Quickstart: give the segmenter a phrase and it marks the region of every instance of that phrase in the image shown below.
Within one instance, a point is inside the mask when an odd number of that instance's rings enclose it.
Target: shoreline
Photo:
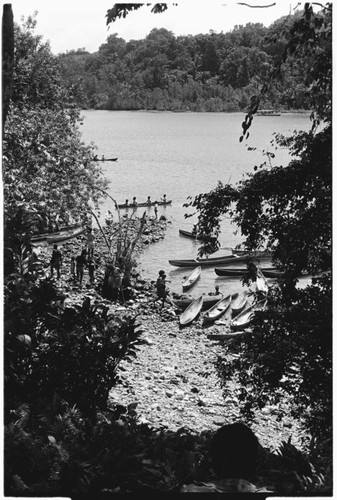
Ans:
[[[59,246],[64,256],[64,263],[60,281],[56,281],[57,285],[65,294],[64,304],[80,304],[87,297],[94,303],[103,301],[115,315],[130,313],[138,316],[144,330],[145,345],[139,347],[136,358],[131,362],[122,360],[119,371],[121,382],[110,390],[109,403],[126,405],[137,402],[137,413],[139,422],[158,428],[163,427],[176,432],[180,427],[186,427],[197,433],[207,430],[214,431],[222,425],[242,420],[240,413],[240,403],[236,395],[236,381],[230,383],[230,394],[224,398],[215,367],[216,358],[223,353],[222,341],[208,339],[209,334],[221,334],[228,326],[214,324],[204,328],[200,316],[190,327],[179,329],[178,313],[170,305],[166,305],[161,312],[159,303],[153,303],[156,296],[155,282],[143,279],[135,266],[131,274],[135,296],[131,300],[112,302],[100,296],[97,285],[104,277],[103,262],[96,274],[96,283],[94,287],[88,286],[88,273],[85,269],[83,288],[79,288],[70,275],[70,257],[85,246],[86,238],[82,235]],[[300,423],[288,416],[279,421],[277,407],[266,407],[257,413],[255,422],[250,425],[259,438],[261,445],[273,451],[291,436],[291,442],[301,449],[307,446],[309,437],[301,429]],[[144,233],[136,245],[135,257],[145,251],[147,246],[164,238],[168,222],[149,219]],[[93,232],[95,236],[95,253],[103,261],[108,253],[100,230],[95,228]],[[109,226],[103,226],[108,238],[115,233],[117,222]],[[43,252],[42,260],[48,265],[48,256],[52,249],[52,245]],[[283,410],[287,414],[290,401],[285,401]],[[136,230],[139,219],[135,219],[133,225]]]

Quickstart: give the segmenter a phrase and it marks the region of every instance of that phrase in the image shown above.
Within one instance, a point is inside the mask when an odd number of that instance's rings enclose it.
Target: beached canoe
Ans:
[[[198,239],[198,236],[194,233],[186,230],[180,229],[179,230],[179,234],[183,236],[185,236],[192,239]]]
[[[215,273],[219,276],[230,277],[240,277],[244,276],[247,272],[247,268],[246,267],[240,268],[229,268],[225,267],[223,268],[216,268],[214,269]],[[274,268],[270,267],[271,268],[260,268],[266,277],[266,272],[276,272],[278,271]]]
[[[205,310],[209,309],[211,307],[215,304],[223,297],[221,293],[216,295],[203,295],[203,300],[202,309]],[[184,310],[196,299],[194,298],[186,298],[182,299],[172,299],[172,301],[173,305],[179,309]]]
[[[201,266],[197,266],[184,281],[182,284],[182,288],[184,292],[185,291],[191,288],[197,281],[200,277],[201,273]]]
[[[284,276],[284,271],[280,271],[275,269],[271,269],[261,268],[261,269],[263,273],[266,278],[279,278],[283,276]]]
[[[210,258],[185,259],[169,260],[170,264],[177,267],[194,267],[197,265],[204,267],[218,266],[230,264],[239,262],[243,262],[246,260],[246,256],[238,257],[234,257],[231,255],[227,256],[217,257]]]
[[[231,303],[232,298],[231,294],[226,297],[221,299],[205,313],[203,317],[205,322],[212,322],[216,320],[226,312],[229,308]]]
[[[232,295],[232,300],[230,305],[232,313],[233,316],[238,314],[243,310],[247,303],[247,297],[245,293],[241,292]]]
[[[59,234],[54,234],[47,236],[46,240],[48,244],[51,244],[63,242],[78,236],[84,233],[84,232],[88,229],[84,226],[73,229],[71,229],[67,231],[62,231],[61,230]]]
[[[267,304],[267,299],[263,299],[245,309],[233,319],[232,319],[230,323],[231,330],[241,330],[247,328],[253,319],[257,311],[261,311],[265,309]]]
[[[155,202],[142,202],[138,203],[138,201],[136,205],[132,204],[134,203],[126,204],[118,204],[118,208],[135,209],[139,207],[148,207],[153,206],[157,203],[158,206],[170,205],[172,202],[172,200],[168,200],[165,202],[161,201]]]
[[[257,292],[261,292],[267,294],[269,289],[269,285],[264,275],[261,270],[262,269],[257,269],[256,284],[256,290]]]
[[[179,322],[181,326],[185,326],[191,323],[199,314],[202,308],[203,302],[203,296],[200,296],[191,303],[180,316],[179,321]]]
[[[31,242],[34,246],[52,243],[59,241],[61,241],[64,237],[68,238],[76,236],[83,233],[87,228],[81,224],[73,224],[68,226],[61,226],[60,230],[55,232],[51,232],[41,233],[37,235],[32,236]]]

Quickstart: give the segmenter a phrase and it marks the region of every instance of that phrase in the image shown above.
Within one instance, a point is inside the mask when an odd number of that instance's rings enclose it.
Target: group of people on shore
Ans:
[[[87,268],[89,277],[90,285],[93,286],[95,279],[95,271],[98,267],[98,263],[93,254],[84,248],[79,255],[76,256],[72,255],[70,259],[70,278],[76,280],[81,287],[82,285],[85,267]],[[54,245],[50,262],[50,276],[53,277],[55,269],[57,279],[60,279],[61,275],[61,270],[63,261],[63,257],[62,253],[57,244]]]
[[[88,270],[90,285],[93,286],[95,279],[95,271],[98,267],[98,263],[94,256],[94,236],[90,227],[86,235],[87,239],[87,243],[86,248],[82,249],[81,253],[78,256],[72,255],[70,261],[70,277],[78,282],[81,287],[82,285],[85,267]],[[63,260],[63,255],[57,244],[54,244],[50,262],[50,276],[53,277],[55,269],[57,279],[60,279]]]

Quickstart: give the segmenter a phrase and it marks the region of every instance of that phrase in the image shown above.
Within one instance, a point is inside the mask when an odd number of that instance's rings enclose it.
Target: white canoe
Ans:
[[[232,298],[231,294],[226,297],[221,299],[204,314],[204,321],[207,322],[212,322],[216,320],[226,312],[229,308],[231,303]]]
[[[247,303],[247,299],[246,294],[245,294],[241,292],[240,293],[236,293],[232,295],[232,300],[230,306],[231,306],[232,314],[236,315],[241,312],[246,305]]]
[[[261,270],[262,269],[257,269],[256,286],[256,290],[257,292],[261,292],[267,294],[268,292],[269,286],[267,281],[264,275]]]
[[[184,312],[180,315],[179,322],[181,326],[185,326],[191,323],[199,314],[201,310],[203,302],[203,296],[200,296],[200,297],[196,299],[186,308]]]
[[[267,299],[264,299],[250,306],[241,312],[238,316],[231,320],[230,325],[233,330],[241,330],[246,328],[251,322],[255,315],[256,311],[264,310],[267,304]]]
[[[182,288],[184,292],[185,291],[191,288],[197,281],[200,277],[201,273],[201,266],[199,266],[195,268],[185,280],[182,284]]]

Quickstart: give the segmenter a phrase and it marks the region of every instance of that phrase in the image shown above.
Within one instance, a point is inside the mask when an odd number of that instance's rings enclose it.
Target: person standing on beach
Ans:
[[[158,216],[158,204],[156,200],[154,207],[155,217],[156,220]]]
[[[70,267],[70,273],[72,278],[76,277],[75,276],[75,257],[73,256],[71,256]]]
[[[170,281],[166,280],[166,275],[164,271],[160,269],[159,274],[159,275],[156,282],[157,296],[154,302],[158,300],[162,300],[162,308],[163,308],[168,295],[168,291],[166,287],[166,283]]]
[[[50,263],[51,275],[52,278],[54,269],[56,270],[57,274],[57,279],[60,279],[60,269],[62,262],[62,254],[60,250],[58,248],[57,244],[54,244],[53,250]]]
[[[80,255],[76,257],[76,275],[79,282],[80,286],[82,285],[83,276],[84,272],[84,268],[87,263],[86,255],[86,251],[87,250],[83,249]]]
[[[94,243],[94,235],[92,234],[92,230],[93,229],[89,228],[87,234],[87,241],[88,257],[93,257]]]
[[[94,282],[94,273],[96,268],[96,264],[94,258],[95,257],[89,257],[87,263],[88,271],[89,275],[90,285],[93,286]]]

